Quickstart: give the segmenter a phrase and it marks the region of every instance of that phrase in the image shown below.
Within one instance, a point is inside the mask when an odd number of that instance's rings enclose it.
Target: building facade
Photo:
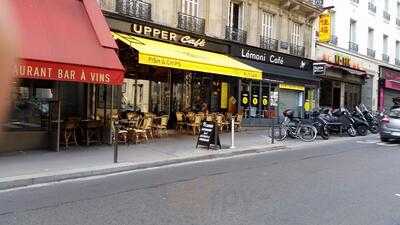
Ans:
[[[312,76],[312,57],[315,53],[315,22],[322,10],[322,1],[312,0],[308,1],[230,0],[150,0],[146,1],[136,0],[98,0],[101,6],[110,26],[111,30],[134,34],[129,24],[136,23],[173,31],[180,34],[194,37],[198,40],[203,38],[208,43],[204,46],[189,46],[227,55],[237,59],[241,62],[263,71],[263,78],[259,80],[246,79],[230,80],[218,79],[214,80],[215,76],[210,76],[211,84],[217,84],[216,89],[219,93],[209,90],[212,95],[206,97],[211,110],[221,110],[221,103],[226,101],[221,99],[221,84],[228,83],[228,109],[233,108],[238,112],[243,112],[245,116],[254,118],[265,117],[269,118],[276,117],[280,111],[286,108],[294,108],[300,115],[316,106],[319,86],[319,80]],[[196,73],[192,73],[190,78],[183,71],[182,83],[181,87],[169,89],[167,82],[153,81],[141,78],[124,82],[123,91],[123,104],[137,107],[142,111],[165,111],[169,109],[183,110],[188,107],[193,108],[198,90],[205,89],[201,85],[196,88],[197,83],[207,85],[209,83]],[[185,95],[191,95],[190,100],[183,100],[182,97],[175,98],[173,92],[180,89],[185,90]],[[242,100],[243,95],[252,99],[257,98],[257,104],[248,103],[244,104]],[[191,79],[192,88],[186,89],[186,79]],[[172,80],[179,80],[178,76],[171,76]],[[174,106],[176,101],[183,107]],[[169,102],[169,106],[159,101]],[[283,101],[277,102],[278,96]],[[166,92],[168,97],[162,97]]]
[[[335,105],[346,106],[344,96],[346,91],[357,93],[360,95],[359,101],[375,110],[384,108],[384,98],[379,97],[382,87],[380,80],[385,78],[380,76],[380,67],[386,67],[396,70],[400,70],[400,2],[393,0],[352,0],[340,1],[328,0],[324,2],[324,7],[335,6],[330,10],[331,18],[331,29],[332,35],[330,43],[317,43],[316,59],[327,61],[332,64],[337,65],[336,57],[342,58],[348,61],[346,65],[338,65],[344,67],[363,71],[367,74],[364,80],[363,74],[356,75],[361,71],[345,71],[352,76],[359,76],[361,83],[361,91],[358,91],[359,85],[354,86],[352,82],[342,81],[338,80],[335,84],[341,94],[336,94],[343,99],[335,100]],[[346,82],[349,84],[346,88]]]

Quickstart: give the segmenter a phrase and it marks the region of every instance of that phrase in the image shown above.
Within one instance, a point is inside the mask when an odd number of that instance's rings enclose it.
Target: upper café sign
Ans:
[[[276,56],[273,54],[267,55],[266,53],[260,54],[253,52],[252,51],[248,49],[246,50],[242,48],[241,51],[241,57],[259,61],[267,62],[268,59],[268,62],[274,64],[278,64],[283,65],[284,63],[285,62],[283,57],[281,56]]]
[[[272,51],[264,50],[256,48],[250,47],[244,47],[237,45],[231,49],[231,52],[234,56],[244,58],[269,64],[273,64],[278,65],[295,68],[295,69],[308,70],[312,68],[312,61],[308,59],[302,58],[281,53]]]
[[[141,35],[157,39],[160,39],[168,41],[180,43],[190,45],[194,47],[205,47],[207,41],[203,38],[196,38],[189,35],[184,35],[170,31],[162,29],[151,27],[151,26],[134,23],[132,24],[131,25],[131,32],[135,34]]]

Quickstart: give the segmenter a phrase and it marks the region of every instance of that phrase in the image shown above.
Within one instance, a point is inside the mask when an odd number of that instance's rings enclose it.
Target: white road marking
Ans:
[[[395,194],[395,196],[400,197],[400,194]]]
[[[399,146],[399,144],[389,143],[380,142],[376,143],[377,145],[391,147],[395,147]]]

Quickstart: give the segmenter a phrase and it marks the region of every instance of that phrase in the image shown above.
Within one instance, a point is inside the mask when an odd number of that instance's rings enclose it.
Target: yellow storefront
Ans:
[[[122,110],[128,110],[152,113],[156,115],[169,115],[171,128],[176,120],[175,116],[177,112],[201,112],[206,111],[219,114],[238,113],[239,95],[238,83],[239,79],[262,80],[262,71],[245,64],[226,55],[209,51],[159,41],[120,32],[113,32],[113,36],[121,49],[120,56],[128,71],[125,77],[125,84],[123,90]]]

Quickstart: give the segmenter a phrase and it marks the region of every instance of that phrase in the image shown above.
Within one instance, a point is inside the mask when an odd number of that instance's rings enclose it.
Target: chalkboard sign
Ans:
[[[209,150],[211,145],[213,145],[215,147],[219,146],[220,149],[221,147],[218,131],[215,124],[210,122],[203,122],[198,136],[197,144],[196,145],[196,149],[199,145],[203,146],[207,146],[207,147]]]

